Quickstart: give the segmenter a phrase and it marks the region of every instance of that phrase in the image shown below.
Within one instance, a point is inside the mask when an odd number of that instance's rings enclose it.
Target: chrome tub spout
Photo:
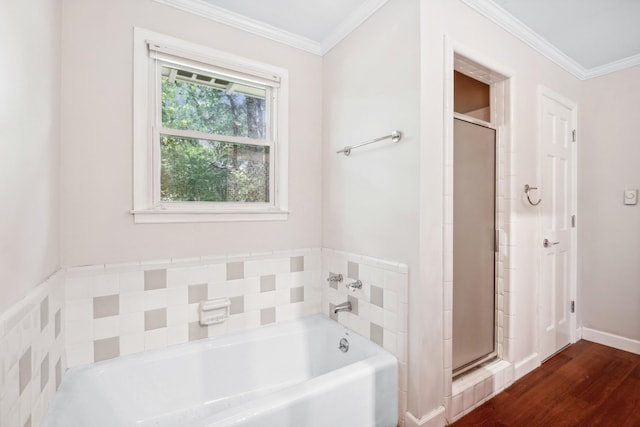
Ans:
[[[346,302],[336,305],[334,309],[334,314],[335,314],[341,311],[351,311],[352,309],[352,305],[350,301],[346,301]]]

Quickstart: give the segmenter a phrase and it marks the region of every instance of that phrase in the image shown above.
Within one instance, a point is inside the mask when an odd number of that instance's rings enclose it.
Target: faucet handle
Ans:
[[[329,273],[329,277],[325,280],[328,282],[333,283],[337,282],[341,282],[343,281],[343,277],[342,274],[338,273],[338,274],[333,273]]]
[[[355,292],[356,289],[362,289],[362,283],[360,280],[356,280],[356,281],[351,283],[345,284],[346,288],[351,290]]]

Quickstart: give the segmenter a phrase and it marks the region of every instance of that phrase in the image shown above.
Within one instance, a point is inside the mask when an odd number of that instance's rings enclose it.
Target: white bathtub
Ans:
[[[392,427],[397,425],[398,409],[397,359],[383,349],[322,315],[316,315],[299,320],[169,348],[124,357],[73,369],[66,373],[45,421],[44,427],[88,427],[147,426],[214,427],[224,426],[295,427]],[[345,353],[338,348],[342,337],[349,341],[349,350]]]

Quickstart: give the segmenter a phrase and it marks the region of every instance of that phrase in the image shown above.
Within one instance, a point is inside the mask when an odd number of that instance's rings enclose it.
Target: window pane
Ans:
[[[200,73],[162,66],[162,126],[168,128],[197,131],[222,135],[247,137],[262,140],[266,139],[266,89],[230,81]]]
[[[161,135],[161,200],[166,202],[171,201],[243,202],[269,202],[269,161],[270,147],[266,146],[247,145],[207,140]]]

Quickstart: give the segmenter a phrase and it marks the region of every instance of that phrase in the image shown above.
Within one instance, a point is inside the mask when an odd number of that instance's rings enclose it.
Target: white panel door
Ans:
[[[573,133],[575,126],[575,107],[567,102],[561,102],[547,92],[540,92],[540,108],[541,182],[541,238],[540,245],[542,252],[539,292],[540,352],[542,361],[571,343],[571,282],[574,276],[572,221],[575,191],[574,172],[575,167]]]

